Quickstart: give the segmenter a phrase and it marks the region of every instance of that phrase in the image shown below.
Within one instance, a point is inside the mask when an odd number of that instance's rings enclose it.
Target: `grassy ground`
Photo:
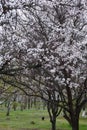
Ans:
[[[32,109],[34,110],[27,110],[21,111],[19,110],[15,111],[11,111],[11,112],[9,117],[6,117],[6,111],[2,110],[0,110],[0,130],[27,130],[29,129],[36,130],[40,129],[38,130],[47,130],[51,129],[51,125],[49,121],[49,117],[47,111],[45,110],[36,110]],[[71,128],[69,124],[61,117],[58,117],[57,120],[57,130],[71,130]],[[80,130],[87,130],[87,119],[82,119],[81,117],[80,122]],[[43,116],[45,117],[45,120],[44,121],[40,118]]]

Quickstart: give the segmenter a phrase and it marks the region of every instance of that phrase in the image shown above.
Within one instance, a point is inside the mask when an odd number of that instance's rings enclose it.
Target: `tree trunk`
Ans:
[[[10,108],[8,108],[7,111],[6,116],[9,116],[10,114]]]
[[[34,108],[38,107],[36,105],[36,97],[34,97]]]
[[[79,130],[79,119],[78,119],[74,120],[74,121],[72,125],[72,130]]]
[[[56,120],[55,120],[53,121],[52,122],[52,130],[56,130]]]
[[[67,115],[67,113],[64,111],[64,117],[69,123],[72,128],[72,130],[79,130],[79,114],[77,113],[77,114],[75,114],[75,115],[74,114],[70,116]],[[73,115],[74,115],[74,116]]]
[[[10,114],[10,102],[8,102],[7,111],[6,116],[9,116]]]
[[[31,104],[30,99],[30,97],[28,97],[28,102],[27,100],[28,104],[28,109],[32,108],[31,107],[30,102]]]

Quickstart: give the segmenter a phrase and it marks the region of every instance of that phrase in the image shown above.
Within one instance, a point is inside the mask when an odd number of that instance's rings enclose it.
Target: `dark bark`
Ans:
[[[10,102],[8,102],[7,109],[6,117],[7,116],[11,115],[10,114]]]
[[[29,110],[31,106],[30,103],[30,97],[28,97],[28,108]]]
[[[47,107],[50,119],[51,124],[52,126],[52,130],[56,130],[56,123],[57,113],[58,111],[55,112],[56,106],[52,107],[54,106],[50,106],[53,104],[49,105],[51,104],[49,103],[48,102]]]
[[[56,116],[54,115],[53,114],[53,118],[51,122],[52,124],[52,130],[56,130]]]
[[[79,119],[78,119],[74,120],[74,121],[72,125],[72,130],[79,130]]]
[[[72,128],[72,130],[79,130],[79,113],[77,111],[76,115],[74,112],[70,117],[70,114],[65,111],[64,113],[64,117],[69,123]]]
[[[10,114],[10,108],[8,108],[7,111],[6,116],[9,116]]]

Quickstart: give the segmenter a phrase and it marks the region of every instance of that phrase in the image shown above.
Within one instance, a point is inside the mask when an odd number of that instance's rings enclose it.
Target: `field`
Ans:
[[[49,130],[51,129],[51,125],[50,123],[48,114],[46,110],[41,110],[29,109],[31,110],[26,110],[22,111],[18,110],[16,111],[12,111],[10,112],[10,116],[7,117],[6,114],[6,110],[0,110],[0,130]],[[61,116],[57,118],[57,130],[71,130],[71,127],[70,126],[63,117],[62,118]],[[80,122],[80,130],[87,130],[87,118],[82,119],[81,117]],[[44,118],[46,119],[42,120],[42,116],[46,117]]]

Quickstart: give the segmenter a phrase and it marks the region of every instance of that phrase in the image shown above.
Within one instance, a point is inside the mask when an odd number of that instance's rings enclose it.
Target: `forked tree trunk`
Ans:
[[[50,110],[48,106],[48,111],[50,119],[52,130],[56,130],[56,118],[57,118],[56,114],[50,112]]]

